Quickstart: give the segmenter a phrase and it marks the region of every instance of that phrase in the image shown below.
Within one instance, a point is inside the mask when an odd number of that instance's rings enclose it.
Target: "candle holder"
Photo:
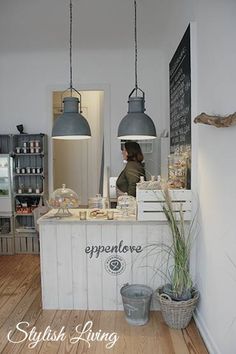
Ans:
[[[107,219],[110,220],[114,220],[114,211],[107,211]]]
[[[80,220],[86,220],[87,218],[87,212],[85,211],[80,211]]]

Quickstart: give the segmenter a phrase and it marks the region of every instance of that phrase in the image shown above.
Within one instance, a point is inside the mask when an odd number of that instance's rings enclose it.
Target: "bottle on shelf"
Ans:
[[[144,176],[140,176],[140,180],[137,184],[137,188],[142,189],[146,189],[147,183],[147,181],[145,181]]]

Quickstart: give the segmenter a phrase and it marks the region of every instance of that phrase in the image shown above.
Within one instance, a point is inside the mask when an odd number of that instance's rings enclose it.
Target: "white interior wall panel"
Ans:
[[[51,221],[45,224],[40,224],[40,230],[42,285],[43,309],[78,309],[101,310],[123,310],[120,288],[127,283],[139,283],[149,285],[154,289],[161,285],[161,278],[152,268],[162,269],[162,256],[150,254],[151,249],[146,247],[152,243],[170,242],[168,225],[162,222],[112,221],[108,223],[107,221],[63,222],[57,224]],[[118,249],[110,250],[113,245]]]

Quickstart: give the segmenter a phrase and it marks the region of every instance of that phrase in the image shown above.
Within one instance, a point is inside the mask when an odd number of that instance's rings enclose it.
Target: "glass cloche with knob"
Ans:
[[[78,208],[79,206],[79,199],[77,193],[72,190],[73,189],[66,188],[66,187],[65,183],[64,185],[63,183],[62,188],[57,189],[53,192],[49,201],[49,206],[53,208],[54,209],[58,209],[57,213],[54,215],[59,216],[70,216],[72,215],[69,210],[69,209]]]

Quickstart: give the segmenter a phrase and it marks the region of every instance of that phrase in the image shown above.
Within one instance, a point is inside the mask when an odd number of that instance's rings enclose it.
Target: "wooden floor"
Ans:
[[[160,312],[152,312],[150,320],[146,326],[138,327],[129,326],[126,322],[122,311],[57,311],[41,309],[40,276],[39,257],[35,255],[17,255],[13,256],[0,256],[0,353],[20,353],[24,354],[31,353],[61,353],[95,353],[100,354],[105,353],[144,354],[178,354],[197,353],[201,354],[208,353],[193,321],[186,330],[170,330],[164,323]],[[36,336],[41,339],[39,332],[43,334],[46,330],[48,325],[51,330],[51,336],[48,341],[41,341],[33,348],[29,348]],[[91,330],[82,335],[81,340],[76,342],[79,334],[75,332],[75,327],[80,324],[79,331],[89,321],[93,322]],[[110,334],[101,341],[92,341],[86,342],[82,339],[93,339],[93,332],[97,332],[98,340],[104,332]],[[65,332],[64,337],[57,337],[58,340],[53,340],[52,332],[57,331],[58,336],[61,329]],[[111,345],[114,338],[113,331],[120,337],[111,349],[107,349],[106,345]],[[8,334],[11,330],[9,338],[16,343],[8,342]],[[29,337],[34,325],[36,333],[33,337],[33,331]],[[19,325],[19,330],[15,326],[20,322],[28,322]],[[70,343],[70,338],[74,338],[75,343]],[[44,333],[45,339],[48,334]]]

